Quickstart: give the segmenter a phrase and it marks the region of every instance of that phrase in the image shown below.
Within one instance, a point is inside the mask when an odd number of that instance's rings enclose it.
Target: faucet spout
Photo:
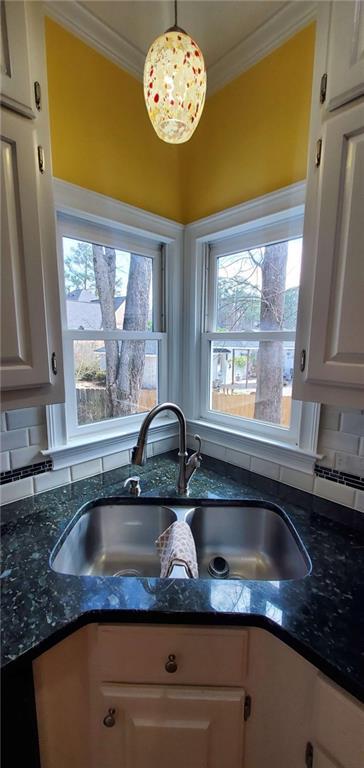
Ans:
[[[173,403],[167,402],[155,406],[147,415],[142,423],[138,436],[137,445],[133,447],[131,460],[132,464],[140,465],[144,464],[144,452],[149,428],[154,418],[162,412],[168,410],[173,412],[177,417],[179,424],[179,449],[178,453],[179,461],[179,473],[177,485],[177,490],[182,496],[188,493],[188,484],[196,468],[200,466],[201,458],[200,452],[201,442],[200,438],[197,436],[199,443],[198,451],[189,458],[186,448],[187,440],[187,430],[185,417],[180,407]]]

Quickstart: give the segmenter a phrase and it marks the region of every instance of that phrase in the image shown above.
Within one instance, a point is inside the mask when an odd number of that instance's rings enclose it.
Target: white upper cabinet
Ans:
[[[40,173],[37,162],[37,147],[34,127],[12,112],[5,110],[2,116],[1,156],[1,212],[2,216],[1,237],[1,343],[2,387],[7,390],[50,383],[50,365],[43,351],[47,348],[46,311],[42,270],[40,230],[35,224],[38,220],[38,209],[36,175]]]
[[[329,47],[328,51],[327,86],[326,104],[328,109],[332,110],[364,94],[364,5],[363,0],[356,0],[347,2],[340,0],[332,3]]]
[[[325,65],[325,31],[319,23],[313,101],[304,230],[301,287],[299,305],[293,397],[299,400],[315,401],[343,406],[364,407],[364,102],[362,97],[332,113],[318,107],[320,73]],[[341,15],[347,9],[348,21],[351,17],[354,3],[333,3],[339,6]],[[328,40],[328,48],[333,56],[334,42],[330,33]],[[342,45],[339,55],[344,55]]]
[[[4,0],[0,0],[1,18],[1,51],[0,55],[1,73],[1,104],[10,108],[29,118],[34,117],[34,102],[30,77],[29,48],[28,39],[29,31],[25,3],[21,2],[11,2]]]
[[[44,23],[41,3],[5,3],[6,29],[2,29],[3,39],[2,64],[8,62],[9,82],[3,77],[2,84],[7,96],[2,95],[1,130],[1,354],[0,363],[2,408],[7,409],[64,401],[59,292],[57,270],[55,217],[53,201],[44,42]],[[29,82],[36,82],[40,100],[33,119],[29,119],[31,106]]]

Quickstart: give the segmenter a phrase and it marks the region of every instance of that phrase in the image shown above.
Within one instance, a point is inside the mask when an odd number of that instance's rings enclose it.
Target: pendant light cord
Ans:
[[[177,21],[177,0],[174,0],[174,25],[166,30],[166,32],[173,31],[178,31],[184,33],[182,34],[187,34],[184,30],[179,27]]]

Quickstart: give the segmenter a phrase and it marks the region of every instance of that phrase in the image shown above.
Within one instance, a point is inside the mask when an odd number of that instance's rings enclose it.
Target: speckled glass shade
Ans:
[[[144,93],[147,110],[153,126],[159,138],[166,142],[176,144],[188,141],[195,130],[200,119],[204,105],[206,90],[206,72],[203,56],[197,44],[188,34],[178,29],[169,30],[155,40],[148,51],[144,68]]]

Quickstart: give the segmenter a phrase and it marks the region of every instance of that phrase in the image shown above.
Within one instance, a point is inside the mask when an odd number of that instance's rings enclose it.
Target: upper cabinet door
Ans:
[[[1,375],[3,390],[40,386],[51,382],[47,338],[47,329],[38,205],[37,175],[39,171],[37,160],[37,147],[34,124],[11,112],[4,110],[1,123]]]
[[[323,133],[322,156],[319,181],[317,230],[315,237],[308,240],[308,247],[315,248],[315,259],[310,268],[315,268],[312,302],[311,326],[308,338],[299,340],[305,348],[306,362],[302,359],[303,372],[297,375],[294,397],[301,397],[300,380],[315,385],[324,385],[326,389],[317,394],[308,392],[308,397],[326,402],[334,402],[361,407],[364,403],[364,105],[360,103],[328,120]],[[340,388],[341,396],[336,393],[331,397],[330,388]],[[304,249],[307,244],[304,237]]]
[[[1,14],[1,104],[27,117],[34,117],[34,105],[30,74],[28,34],[26,8],[24,2],[8,2],[0,0]]]
[[[356,0],[348,2],[332,2],[329,50],[328,49],[327,90],[326,100],[328,109],[332,110],[364,94],[364,5],[363,0]]]

